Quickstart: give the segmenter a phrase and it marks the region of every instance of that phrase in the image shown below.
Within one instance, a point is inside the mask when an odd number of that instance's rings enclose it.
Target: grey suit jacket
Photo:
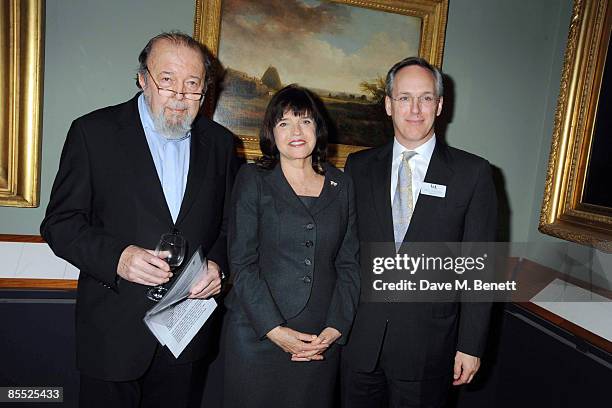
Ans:
[[[342,333],[340,345],[346,340],[356,309],[360,288],[356,211],[352,181],[340,171],[331,166],[327,166],[323,191],[310,211],[304,206],[285,178],[279,164],[272,170],[261,170],[251,163],[240,168],[233,192],[228,238],[230,267],[234,280],[234,286],[226,302],[230,311],[245,314],[259,337],[264,337],[269,330],[298,315],[308,302],[313,284],[320,274],[335,274],[336,282],[330,298],[325,326],[334,327]]]

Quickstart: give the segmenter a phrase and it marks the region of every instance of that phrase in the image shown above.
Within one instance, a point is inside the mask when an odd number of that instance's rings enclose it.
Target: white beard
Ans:
[[[188,113],[180,120],[171,122],[164,114],[164,109],[157,115],[152,112],[152,110],[149,98],[145,94],[145,99],[154,124],[155,130],[168,140],[174,140],[184,138],[191,129],[191,125],[194,118]],[[186,102],[178,101],[169,101],[167,107],[175,109],[186,109],[187,106]]]

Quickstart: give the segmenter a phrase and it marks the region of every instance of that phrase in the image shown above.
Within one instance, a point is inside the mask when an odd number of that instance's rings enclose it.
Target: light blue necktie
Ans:
[[[179,163],[179,151],[175,142],[169,141],[164,144],[164,154],[162,160],[162,187],[173,221],[176,222],[179,213],[182,200],[182,183],[181,185],[182,175],[178,174],[177,163]]]
[[[406,234],[414,210],[412,180],[412,172],[408,161],[417,153],[413,151],[404,151],[402,154],[402,159],[399,166],[398,173],[397,185],[392,206],[392,211],[394,231],[394,237],[396,245],[396,249],[398,249]]]

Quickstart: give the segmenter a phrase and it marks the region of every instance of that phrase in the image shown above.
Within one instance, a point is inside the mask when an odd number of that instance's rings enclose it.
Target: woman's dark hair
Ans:
[[[327,149],[328,129],[318,99],[308,90],[295,84],[291,84],[283,88],[273,95],[266,109],[259,137],[261,150],[263,155],[256,161],[259,168],[270,169],[274,168],[279,161],[280,154],[275,142],[273,130],[288,110],[297,116],[311,116],[316,124],[316,144],[312,153],[312,167],[317,174],[324,174],[323,166],[327,157]]]

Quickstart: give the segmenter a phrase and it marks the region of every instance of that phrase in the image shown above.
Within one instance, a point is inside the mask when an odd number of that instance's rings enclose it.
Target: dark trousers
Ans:
[[[341,368],[341,399],[343,408],[442,408],[445,404],[449,389],[451,385],[451,373],[445,377],[416,381],[394,378],[385,372],[385,364],[380,361],[372,372],[362,372],[352,368],[350,362],[343,358]]]
[[[156,407],[191,408],[200,408],[205,377],[205,363],[201,361],[184,364],[171,364],[174,358],[166,348],[158,347],[150,367],[141,378],[131,381],[114,382],[102,380],[82,375],[80,379],[79,407],[84,408],[152,408]]]

